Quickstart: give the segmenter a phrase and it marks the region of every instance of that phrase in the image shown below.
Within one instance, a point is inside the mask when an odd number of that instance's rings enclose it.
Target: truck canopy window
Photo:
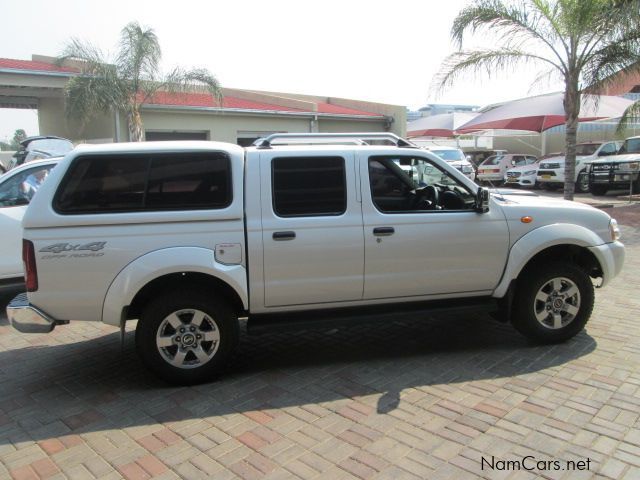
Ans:
[[[206,209],[218,209],[227,207],[231,202],[231,171],[229,159],[225,154],[214,152],[175,153],[95,156],[78,157],[74,162],[63,180],[54,200],[54,207],[59,213],[70,214],[105,213],[120,213],[138,211]]]

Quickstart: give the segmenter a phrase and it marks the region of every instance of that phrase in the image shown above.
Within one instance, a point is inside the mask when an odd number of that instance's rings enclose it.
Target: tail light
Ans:
[[[26,288],[27,292],[33,292],[38,290],[38,280],[34,244],[30,241],[23,238],[23,246],[22,255],[24,267]]]

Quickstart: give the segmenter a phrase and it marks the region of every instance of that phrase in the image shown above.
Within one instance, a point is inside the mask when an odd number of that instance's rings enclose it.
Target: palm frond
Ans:
[[[626,131],[630,123],[637,123],[640,119],[640,101],[637,101],[626,109],[624,113],[620,119],[616,129],[616,133],[620,135]]]
[[[553,80],[559,80],[563,81],[563,77],[555,66],[541,72],[535,77],[528,90],[528,94],[532,94],[538,86],[545,87],[550,86]]]
[[[558,10],[546,0],[532,0],[531,2],[535,8],[529,8],[523,3],[512,3],[508,4],[499,0],[476,0],[476,2],[462,10],[455,19],[451,31],[451,38],[461,49],[466,32],[473,34],[483,30],[491,31],[501,38],[501,45],[506,48],[521,46],[526,42],[530,44],[532,40],[542,44],[549,48],[560,64],[565,65],[566,61],[565,56],[561,55],[557,43],[563,44],[566,50],[567,45],[562,41],[562,37],[559,33],[556,19]]]
[[[594,51],[583,68],[583,77],[587,88],[596,91],[604,91],[620,81],[620,75],[638,72],[640,72],[640,29],[623,34],[619,39],[613,39]]]
[[[116,59],[116,64],[121,75],[131,79],[135,82],[140,79],[152,80],[157,76],[161,57],[161,50],[158,39],[155,33],[152,29],[144,29],[136,22],[131,22],[125,26],[121,32],[118,55]]]
[[[127,101],[126,89],[122,85],[115,75],[105,76],[96,76],[86,75],[71,78],[65,87],[66,104],[65,105],[67,118],[74,119],[83,124],[100,112],[108,112],[115,108],[125,108]]]
[[[62,53],[57,57],[56,62],[58,66],[62,65],[66,60],[79,60],[81,72],[88,74],[93,74],[103,69],[108,62],[106,57],[102,51],[89,42],[82,41],[76,38],[72,38],[65,47]]]
[[[457,79],[466,74],[485,74],[490,77],[501,71],[512,68],[519,63],[544,63],[557,70],[562,74],[562,68],[546,58],[526,51],[505,48],[455,52],[445,59],[440,70],[433,78],[431,89],[438,92],[454,83]]]
[[[145,82],[141,84],[141,92],[143,95],[143,100],[139,103],[144,103],[158,91],[161,90],[171,93],[185,93],[206,91],[212,95],[221,106],[223,97],[221,88],[219,83],[215,76],[205,69],[194,69],[186,70],[176,66],[162,81],[152,82]]]

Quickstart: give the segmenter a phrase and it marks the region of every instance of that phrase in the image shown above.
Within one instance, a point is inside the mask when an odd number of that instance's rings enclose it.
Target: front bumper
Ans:
[[[513,185],[517,185],[525,187],[534,187],[536,183],[536,178],[535,174],[530,176],[511,177],[507,177],[503,180],[505,181],[505,186]]]
[[[614,242],[608,243],[599,246],[589,247],[589,249],[594,255],[600,263],[603,273],[602,284],[599,286],[602,287],[609,283],[609,281],[619,274],[623,267],[625,256],[625,245],[618,241]]]
[[[49,333],[54,329],[57,324],[64,323],[54,319],[36,307],[31,305],[28,300],[26,292],[15,297],[9,304],[6,309],[7,316],[12,326],[17,330],[23,333]]]

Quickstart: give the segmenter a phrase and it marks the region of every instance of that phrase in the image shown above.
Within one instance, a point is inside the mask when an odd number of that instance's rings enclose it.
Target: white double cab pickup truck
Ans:
[[[157,142],[79,147],[67,155],[49,175],[25,213],[23,251],[27,292],[15,298],[6,309],[11,323],[21,332],[47,332],[71,320],[103,322],[124,329],[126,320],[137,319],[136,346],[144,363],[161,377],[177,383],[200,383],[222,369],[239,339],[239,318],[246,318],[249,333],[286,326],[339,325],[364,319],[392,321],[411,315],[419,319],[435,311],[486,309],[538,342],[561,342],[581,332],[591,314],[594,301],[594,281],[603,286],[619,273],[625,256],[616,222],[606,213],[588,206],[529,195],[490,193],[433,153],[415,147],[393,134],[275,134],[248,148],[217,142]],[[387,139],[395,145],[370,145]]]

